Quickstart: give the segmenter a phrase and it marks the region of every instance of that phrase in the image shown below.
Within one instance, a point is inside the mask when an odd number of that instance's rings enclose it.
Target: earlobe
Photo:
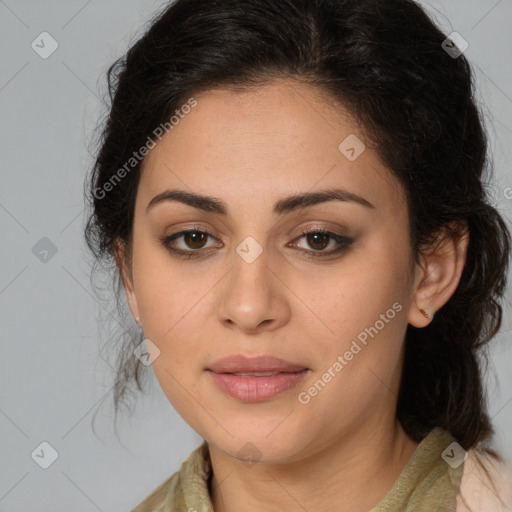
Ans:
[[[445,305],[456,290],[459,283],[465,265],[469,238],[468,228],[465,224],[451,225],[442,230],[434,242],[421,257],[421,265],[417,266],[416,284],[413,293],[413,305],[409,314],[409,323],[416,327],[425,327],[431,322],[436,311]]]
[[[425,309],[415,306],[415,310],[410,312],[409,317],[409,323],[414,326],[420,328],[425,327],[431,323],[434,317],[435,311],[431,310],[427,311]]]
[[[430,320],[432,318],[433,314],[431,314],[422,309],[419,310],[425,317],[426,318]]]

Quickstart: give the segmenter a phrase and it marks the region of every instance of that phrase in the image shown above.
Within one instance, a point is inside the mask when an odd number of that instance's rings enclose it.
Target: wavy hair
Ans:
[[[412,0],[179,0],[164,7],[150,22],[143,35],[108,69],[108,114],[102,128],[97,156],[85,190],[91,211],[85,230],[86,241],[97,263],[112,264],[114,287],[119,300],[120,280],[114,258],[114,245],[117,239],[130,246],[135,202],[140,172],[140,162],[101,198],[98,192],[164,122],[194,94],[220,87],[236,91],[247,90],[281,77],[312,85],[343,105],[359,123],[389,169],[405,189],[410,220],[410,240],[415,262],[443,228],[467,227],[469,234],[467,260],[457,290],[426,328],[418,329],[408,325],[403,373],[396,414],[408,435],[418,442],[435,426],[448,430],[466,450],[488,441],[494,431],[487,413],[483,381],[484,347],[499,330],[502,319],[500,301],[505,289],[511,239],[504,220],[489,199],[486,188],[492,167],[487,156],[487,137],[475,97],[475,86],[471,67],[464,55],[454,58],[441,46],[446,36],[420,6]],[[134,385],[141,391],[141,363],[131,354],[140,338],[126,330],[122,334],[124,345],[119,351],[114,399],[116,411]],[[499,457],[489,446],[485,451]]]

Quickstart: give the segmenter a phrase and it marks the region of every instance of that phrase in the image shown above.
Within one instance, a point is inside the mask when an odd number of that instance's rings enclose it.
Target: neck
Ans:
[[[264,510],[322,510],[326,512],[366,512],[376,506],[391,488],[410,458],[418,444],[408,437],[396,420],[388,429],[382,429],[382,425],[368,425],[344,436],[342,440],[332,444],[304,459],[290,463],[257,463],[251,466],[210,446],[213,475],[211,483],[210,494],[215,512],[233,512],[243,510],[249,512]]]

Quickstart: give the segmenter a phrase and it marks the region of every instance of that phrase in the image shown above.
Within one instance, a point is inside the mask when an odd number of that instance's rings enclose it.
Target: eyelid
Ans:
[[[339,234],[324,227],[317,227],[309,226],[302,229],[298,236],[293,239],[292,242],[299,240],[310,234],[324,234],[330,237],[330,241],[336,242],[337,247],[333,249],[316,251],[312,249],[305,249],[297,247],[298,250],[306,254],[310,257],[316,258],[319,257],[323,257],[327,259],[330,256],[334,256],[342,252],[350,247],[354,243],[354,239],[345,235]],[[294,243],[294,247],[298,244]]]
[[[316,225],[309,225],[301,228],[299,233],[288,243],[287,247],[295,247],[300,252],[306,254],[307,257],[316,258],[320,257],[327,258],[338,254],[349,248],[354,242],[353,238],[332,231],[324,226]],[[189,233],[198,233],[205,234],[210,237],[219,240],[223,243],[222,237],[218,237],[211,232],[208,228],[204,228],[198,225],[192,227],[184,228],[169,235],[163,235],[159,240],[164,247],[175,256],[179,258],[199,258],[211,253],[211,251],[214,247],[194,249],[177,249],[170,246],[171,242]],[[323,250],[305,249],[297,246],[297,241],[309,234],[314,234],[317,233],[324,234],[330,237],[330,241],[334,240],[338,246],[334,249],[331,249],[327,251]]]
[[[205,234],[214,239],[219,240],[224,243],[222,237],[214,235],[210,229],[195,225],[192,227],[186,227],[168,235],[164,235],[161,239],[165,246],[165,241],[172,241],[180,238],[185,235],[189,233],[200,233]],[[202,251],[209,250],[202,248],[195,250],[190,249],[184,252],[194,252],[198,253]],[[178,253],[182,250],[177,250]]]
[[[294,239],[305,234],[318,231],[328,233],[342,237],[350,238],[349,234],[344,234],[343,231],[347,231],[347,228],[339,225],[337,226],[328,225],[324,222],[318,222],[311,224],[304,223],[297,228],[294,228],[290,233],[290,231],[283,237],[289,239],[291,236]],[[188,232],[203,232],[208,234],[212,237],[225,243],[226,238],[224,234],[213,234],[218,230],[213,230],[208,227],[199,225],[198,223],[195,223],[191,226],[186,226],[182,227],[165,236],[168,237]]]

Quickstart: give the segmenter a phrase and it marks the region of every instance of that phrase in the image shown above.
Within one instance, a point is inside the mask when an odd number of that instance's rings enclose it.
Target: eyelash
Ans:
[[[320,234],[329,236],[340,246],[331,251],[299,249],[300,252],[308,253],[308,257],[317,258],[327,257],[343,251],[347,249],[353,244],[354,240],[323,229],[312,229],[303,231],[293,240],[298,240],[309,234]],[[216,237],[206,229],[195,226],[193,229],[184,230],[171,235],[161,237],[159,241],[167,250],[177,257],[186,259],[202,257],[200,253],[205,249],[201,249],[185,251],[171,247],[171,242],[189,233],[198,233],[208,235],[213,238]]]

